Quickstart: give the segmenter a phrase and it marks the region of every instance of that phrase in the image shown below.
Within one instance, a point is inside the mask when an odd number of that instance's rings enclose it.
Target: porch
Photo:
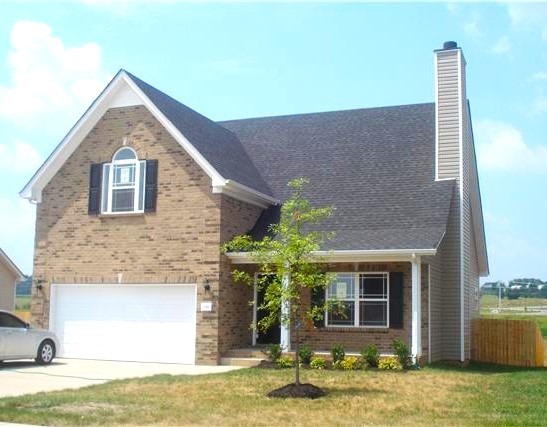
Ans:
[[[331,347],[340,343],[348,354],[358,354],[363,347],[370,344],[375,344],[383,355],[393,354],[392,343],[394,339],[400,339],[410,347],[414,360],[431,361],[430,351],[431,343],[430,315],[431,307],[429,295],[430,291],[430,268],[429,263],[434,257],[434,253],[393,253],[381,255],[363,254],[347,254],[343,257],[330,257],[327,268],[329,272],[336,273],[339,279],[335,288],[327,290],[325,297],[334,292],[338,297],[343,296],[349,307],[345,316],[339,318],[327,312],[321,322],[303,324],[299,331],[302,345],[307,345],[317,354],[330,354]],[[294,333],[288,325],[280,325],[276,332],[266,334],[275,339],[267,340],[261,339],[261,332],[249,330],[249,340],[245,343],[225,349],[220,356],[229,357],[255,355],[263,355],[264,345],[270,343],[280,344],[287,352],[294,348]],[[228,254],[233,264],[248,264],[252,269],[252,261],[243,254]],[[253,322],[257,322],[257,294],[255,289],[253,296],[254,306],[244,310],[252,310]],[[312,304],[313,295],[309,292],[301,297],[304,304]],[[395,301],[399,298],[400,317],[395,316]],[[385,285],[380,292],[379,276],[384,278]],[[397,274],[400,278],[400,290],[395,289]],[[424,345],[422,336],[427,337]]]

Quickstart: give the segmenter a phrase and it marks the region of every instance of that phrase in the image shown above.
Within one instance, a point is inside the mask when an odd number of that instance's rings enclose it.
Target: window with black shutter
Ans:
[[[325,288],[319,286],[312,289],[311,296],[311,303],[312,307],[323,307],[325,304]],[[325,318],[324,315],[321,319],[318,318],[313,321],[315,327],[318,328],[324,327],[325,323]]]
[[[91,215],[98,215],[100,212],[101,185],[102,164],[92,164],[90,168],[89,190],[89,194],[88,213]]]
[[[156,212],[157,188],[158,164],[158,160],[146,160],[146,172],[145,195],[145,199],[144,208],[145,212]]]
[[[139,160],[136,153],[132,148],[124,146],[115,153],[110,163],[98,164],[91,165],[89,195],[89,214],[116,214],[154,212],[156,209],[158,164],[158,160]]]
[[[390,275],[390,328],[402,329],[404,325],[404,276],[402,272],[392,272]]]

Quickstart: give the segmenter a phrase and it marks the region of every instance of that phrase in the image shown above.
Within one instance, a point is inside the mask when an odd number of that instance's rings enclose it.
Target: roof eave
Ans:
[[[321,261],[328,262],[410,262],[418,256],[434,256],[438,252],[435,247],[430,249],[392,249],[370,250],[343,250],[321,251],[315,251],[311,254]],[[251,253],[247,252],[230,252],[225,254],[233,264],[256,264],[256,262],[252,257]]]
[[[263,207],[269,206],[279,202],[274,198],[233,181],[225,179],[158,108],[138,86],[124,70],[120,70],[103,91],[96,99],[72,128],[21,191],[19,196],[33,203],[40,203],[42,199],[42,190],[99,120],[109,107],[109,102],[116,93],[117,89],[124,83],[135,93],[142,103],[167,130],[173,137],[211,179],[213,193],[225,193],[237,199]]]

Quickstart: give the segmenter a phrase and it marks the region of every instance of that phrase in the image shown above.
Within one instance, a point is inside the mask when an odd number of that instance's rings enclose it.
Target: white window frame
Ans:
[[[353,275],[354,283],[354,300],[350,300],[354,302],[354,321],[353,325],[338,325],[329,323],[329,315],[328,308],[325,312],[324,321],[325,327],[334,328],[349,328],[372,329],[389,329],[390,309],[390,277],[389,272],[383,271],[374,272],[366,271],[361,271],[359,272],[336,272],[336,275]],[[360,317],[360,302],[386,302],[386,325],[359,325]],[[369,276],[377,276],[381,275],[385,276],[387,289],[386,296],[385,298],[360,298],[360,275]],[[328,290],[328,285],[325,291],[325,300],[329,301]]]
[[[118,215],[137,214],[144,213],[145,197],[144,190],[146,179],[146,160],[139,160],[137,153],[130,147],[124,146],[117,150],[112,158],[112,162],[103,164],[101,184],[104,187],[104,176],[108,167],[109,171],[107,189],[101,188],[101,214]],[[133,210],[119,211],[112,211],[112,199],[114,190],[114,166],[134,165],[135,169],[134,174],[134,184],[125,188],[134,190]],[[130,149],[134,154],[136,158],[127,160],[114,160],[120,151],[126,149]],[[141,192],[143,192],[143,198],[142,209],[139,209],[139,201]],[[104,206],[103,199],[106,195],[106,209],[103,209]],[[143,178],[141,183],[141,168]]]

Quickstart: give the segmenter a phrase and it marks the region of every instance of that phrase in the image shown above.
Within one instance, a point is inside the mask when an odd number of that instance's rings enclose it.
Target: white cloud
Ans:
[[[446,4],[446,7],[449,13],[453,15],[457,14],[458,10],[458,6],[457,3],[453,2],[450,2]]]
[[[481,33],[478,27],[478,23],[477,22],[473,20],[468,22],[464,24],[464,32],[468,35],[474,38],[481,36]]]
[[[536,97],[533,104],[533,112],[538,113],[542,113],[547,112],[547,97],[541,91]]]
[[[488,210],[484,210],[484,218],[487,223],[492,225],[505,226],[509,225],[510,221],[508,217],[501,215],[497,215]]]
[[[89,43],[76,47],[67,47],[60,38],[53,36],[51,27],[44,23],[29,21],[18,21],[13,26],[10,37],[11,47],[9,55],[9,64],[11,71],[11,84],[0,84],[0,116],[26,124],[30,118],[74,110],[86,106],[98,95],[107,82],[109,76],[102,69],[102,54],[100,46],[95,43]]]
[[[18,173],[34,172],[42,163],[42,158],[38,152],[30,145],[17,139],[13,144],[0,144],[0,170]]]
[[[512,126],[506,123],[488,120],[484,120],[476,122],[475,129],[475,139],[477,146],[477,153],[479,166],[482,170],[499,171],[521,171],[547,173],[547,145],[542,145],[534,147],[528,146],[524,141],[521,132]]]
[[[492,49],[492,51],[496,54],[505,54],[509,52],[511,48],[511,44],[507,36],[503,36],[495,43]]]
[[[539,30],[542,37],[547,43],[547,3],[508,3],[508,12],[512,25],[516,28],[521,29],[525,28]]]
[[[0,197],[0,236],[1,240],[0,244],[5,251],[25,274],[31,274],[32,268],[34,238],[35,222],[35,206],[27,201],[14,196],[13,200]]]
[[[546,80],[547,82],[547,72],[538,72],[534,74],[533,79],[536,80]]]

